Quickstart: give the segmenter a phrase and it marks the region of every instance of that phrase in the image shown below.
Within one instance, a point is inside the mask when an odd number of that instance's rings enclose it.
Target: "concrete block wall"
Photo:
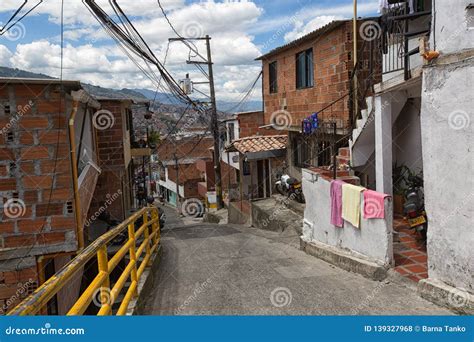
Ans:
[[[309,232],[312,240],[334,247],[360,258],[375,262],[381,265],[388,266],[392,264],[393,256],[392,231],[392,203],[390,199],[385,199],[385,219],[364,219],[361,212],[360,228],[353,227],[349,222],[344,221],[344,227],[340,228],[333,226],[330,222],[331,207],[330,192],[330,180],[323,177],[317,173],[307,169],[303,169],[303,180],[302,182],[306,205],[304,213],[304,225],[303,232]],[[361,206],[363,206],[363,197],[361,200]]]

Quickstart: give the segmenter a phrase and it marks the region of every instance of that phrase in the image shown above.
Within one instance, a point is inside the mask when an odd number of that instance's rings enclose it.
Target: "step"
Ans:
[[[365,100],[367,105],[367,111],[369,117],[370,115],[371,114],[373,110],[373,106],[374,98],[373,96],[369,96],[368,98],[367,96]]]
[[[367,109],[362,109],[361,112],[362,120],[366,121],[369,115],[369,113]]]

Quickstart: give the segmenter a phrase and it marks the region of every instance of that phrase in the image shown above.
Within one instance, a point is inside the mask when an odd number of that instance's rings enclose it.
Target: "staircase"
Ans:
[[[361,109],[361,118],[356,121],[356,126],[352,133],[352,137],[349,141],[350,158],[351,162],[351,167],[357,167],[365,165],[371,156],[375,151],[375,119],[376,115],[391,115],[392,124],[395,122],[406,103],[408,98],[407,93],[403,91],[391,92],[391,97],[387,100],[377,99],[377,96],[383,96],[381,95],[370,96],[365,99],[367,105],[367,109]]]
[[[360,178],[354,175],[354,171],[350,169],[350,148],[348,147],[338,148],[338,154],[336,157],[336,164],[337,168],[336,173],[336,178],[344,181],[348,183],[356,185],[360,185]],[[331,178],[333,177],[333,171],[332,166],[323,166],[317,167],[308,168],[319,173],[322,177]]]

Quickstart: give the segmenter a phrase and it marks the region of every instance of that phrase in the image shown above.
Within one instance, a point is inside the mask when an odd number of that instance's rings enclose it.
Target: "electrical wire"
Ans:
[[[193,51],[196,54],[192,57],[200,56],[199,52],[195,44],[191,42],[189,42],[179,34],[169,19],[160,1],[161,0],[157,0],[159,6],[165,19],[172,30],[179,38],[183,39],[183,43],[191,50],[189,51]]]
[[[260,71],[260,72],[255,80],[250,85],[250,87],[246,93],[240,101],[234,106],[228,109],[222,111],[227,112],[231,112],[238,108],[245,102],[246,102],[253,92],[258,81],[262,75],[262,71]]]
[[[44,0],[41,0],[29,10],[25,12],[22,16],[10,25],[9,25],[15,18],[19,13],[24,6],[28,3],[28,0],[24,0],[23,4],[18,8],[6,23],[0,30],[0,35],[2,35],[9,31],[9,30],[17,24],[30,13],[40,5],[43,1]]]

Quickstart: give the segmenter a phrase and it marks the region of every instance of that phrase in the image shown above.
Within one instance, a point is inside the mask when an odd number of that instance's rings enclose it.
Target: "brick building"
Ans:
[[[95,187],[99,171],[96,165],[96,152],[95,129],[91,124],[92,116],[99,106],[82,88],[78,81],[62,81],[51,79],[4,79],[0,80],[0,184],[0,261],[0,308],[3,314],[13,307],[20,299],[67,263],[73,253],[84,246],[82,223],[93,193],[82,190]],[[49,310],[53,313],[59,312],[79,289],[72,286],[54,300],[55,304]]]
[[[301,178],[301,167],[310,166],[329,165],[328,154],[319,153],[332,141],[331,133],[327,132],[310,137],[302,135],[302,121],[313,113],[318,113],[318,118],[321,123],[334,122],[337,126],[337,140],[343,139],[351,130],[354,118],[350,93],[353,64],[352,20],[338,20],[330,23],[292,42],[271,51],[256,59],[262,61],[263,77],[264,122],[276,128],[289,131],[288,151],[287,155],[290,174],[297,178]],[[365,81],[369,75],[373,76],[369,45],[359,38],[359,68],[358,72],[359,88],[365,90]],[[363,21],[359,20],[359,28]],[[346,144],[347,140],[340,144]]]
[[[204,169],[207,162],[212,162],[212,156],[211,149],[213,145],[213,139],[210,137],[193,136],[184,138],[175,141],[168,137],[158,145],[157,152],[161,166],[160,171],[160,193],[166,201],[172,205],[177,205],[177,194],[179,190],[179,200],[182,201],[183,199],[200,197],[198,189],[198,184],[206,181],[204,170],[198,168],[198,163],[204,160]]]
[[[97,99],[101,105],[101,110],[103,114],[106,125],[105,129],[97,130],[98,152],[99,161],[98,166],[102,169],[94,192],[93,199],[89,212],[89,217],[102,208],[107,208],[105,209],[110,215],[111,219],[121,221],[127,217],[129,211],[133,205],[132,189],[133,185],[133,172],[131,142],[131,132],[133,131],[132,120],[132,108],[133,102],[129,99],[100,98]]]

